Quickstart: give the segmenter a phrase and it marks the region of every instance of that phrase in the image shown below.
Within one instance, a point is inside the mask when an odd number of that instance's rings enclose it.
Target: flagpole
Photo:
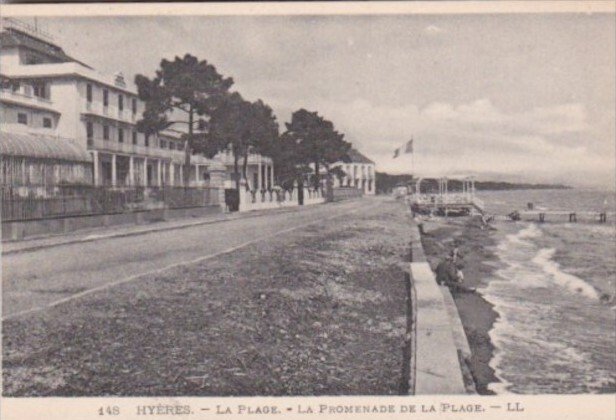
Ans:
[[[413,176],[415,171],[414,160],[415,150],[415,146],[413,143],[413,147],[411,155],[411,159],[412,167],[411,173]],[[414,141],[413,142],[414,144]]]
[[[412,168],[411,169],[411,173],[413,181],[416,182],[415,177],[415,168],[414,163],[415,147],[413,137],[411,137],[412,144],[411,163]]]

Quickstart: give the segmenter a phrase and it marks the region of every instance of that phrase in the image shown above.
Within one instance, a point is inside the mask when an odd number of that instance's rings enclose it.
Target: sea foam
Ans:
[[[497,256],[507,265],[495,273],[496,277],[483,288],[478,291],[494,305],[494,309],[499,315],[489,333],[491,341],[495,347],[493,357],[489,364],[499,381],[488,384],[488,389],[498,394],[514,392],[518,387],[509,381],[510,372],[503,371],[503,364],[509,365],[512,361],[511,348],[520,345],[526,348],[540,349],[541,354],[556,354],[551,363],[567,364],[571,363],[584,364],[585,355],[560,343],[546,342],[535,323],[531,323],[532,328],[521,328],[521,314],[528,314],[528,320],[536,318],[550,317],[550,307],[520,299],[526,293],[534,294],[542,290],[549,290],[562,287],[563,292],[577,294],[593,299],[598,299],[598,292],[589,284],[580,278],[562,271],[558,263],[552,260],[556,250],[549,248],[539,248],[535,240],[543,236],[543,230],[533,223],[512,234],[506,235],[497,246]],[[531,387],[527,383],[524,388]]]
[[[574,275],[565,272],[560,269],[560,265],[552,259],[555,253],[555,249],[551,248],[544,248],[539,250],[537,254],[531,261],[536,264],[558,284],[575,293],[579,293],[582,295],[592,299],[598,299],[599,295],[594,287],[582,279]]]

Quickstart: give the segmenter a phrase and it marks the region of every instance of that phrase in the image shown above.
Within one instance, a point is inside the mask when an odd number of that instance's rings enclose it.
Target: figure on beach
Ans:
[[[445,285],[449,287],[451,291],[460,293],[465,292],[474,292],[475,288],[470,288],[463,285],[464,277],[462,270],[463,266],[462,261],[462,256],[456,246],[443,261],[441,261],[436,268],[436,280],[439,285]]]

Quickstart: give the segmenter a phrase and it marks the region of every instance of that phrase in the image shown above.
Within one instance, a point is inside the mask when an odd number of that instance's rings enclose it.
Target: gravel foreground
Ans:
[[[404,269],[410,231],[409,217],[402,203],[383,199],[368,201],[358,212],[293,231],[200,263],[177,268],[115,287],[24,318],[5,321],[3,327],[3,379],[5,396],[155,396],[350,395],[388,395],[401,393],[403,378],[403,350],[406,321]]]

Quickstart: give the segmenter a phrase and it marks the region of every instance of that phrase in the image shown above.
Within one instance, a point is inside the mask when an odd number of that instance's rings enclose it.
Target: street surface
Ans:
[[[322,205],[307,206],[292,212],[279,213],[181,229],[150,233],[143,235],[105,239],[91,242],[73,244],[21,253],[5,255],[2,259],[2,311],[3,319],[24,315],[46,308],[120,282],[130,281],[143,274],[151,273],[177,265],[210,258],[242,247],[263,239],[285,234],[292,230],[330,218],[341,217],[379,203],[379,198],[363,198],[365,199]]]
[[[137,396],[358,395],[390,395],[408,393],[408,307],[405,277],[411,224],[404,203],[388,198],[366,198],[334,204],[317,205],[290,212],[274,212],[230,221],[128,237],[119,237],[6,255],[5,316],[3,322],[3,396]]]

